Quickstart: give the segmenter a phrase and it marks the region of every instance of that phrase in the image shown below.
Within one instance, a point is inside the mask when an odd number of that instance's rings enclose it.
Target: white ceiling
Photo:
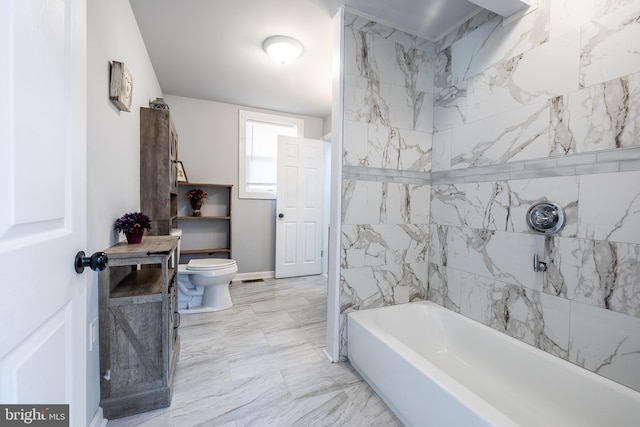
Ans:
[[[215,101],[271,110],[320,117],[329,116],[331,109],[332,39],[331,32],[332,18],[342,4],[376,18],[380,22],[431,40],[435,40],[480,10],[478,4],[505,15],[522,7],[527,0],[242,0],[130,0],[131,5],[162,89],[165,94]],[[263,40],[274,35],[286,35],[298,39],[304,47],[303,55],[293,64],[284,66],[275,63],[268,58],[262,49]],[[505,6],[509,9],[491,9]]]

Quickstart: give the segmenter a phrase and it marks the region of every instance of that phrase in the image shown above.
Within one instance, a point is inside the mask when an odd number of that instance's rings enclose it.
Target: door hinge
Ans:
[[[321,250],[321,259],[324,255],[324,252],[325,251]]]

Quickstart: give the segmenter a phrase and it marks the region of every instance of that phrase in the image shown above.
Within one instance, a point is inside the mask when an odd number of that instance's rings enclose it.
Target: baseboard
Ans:
[[[98,409],[95,413],[89,425],[89,427],[106,427],[108,422],[108,420],[103,417],[103,409],[99,406]]]
[[[264,272],[259,272],[243,273],[237,274],[233,280],[232,279],[232,284],[240,283],[244,280],[267,279],[272,279],[276,276],[274,271],[266,271]]]
[[[327,351],[325,347],[323,350],[323,353],[331,363],[335,363],[340,362],[335,360],[331,357],[331,356]]]

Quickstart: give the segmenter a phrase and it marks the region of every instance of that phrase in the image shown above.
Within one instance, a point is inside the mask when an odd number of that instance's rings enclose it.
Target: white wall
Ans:
[[[113,230],[113,224],[116,218],[126,211],[139,210],[139,107],[148,105],[149,100],[163,95],[151,64],[128,0],[111,0],[107,1],[89,1],[87,14],[88,52],[87,147],[88,233],[86,252],[91,253],[104,249],[119,241],[119,236]],[[120,112],[108,98],[110,64],[113,60],[124,62],[132,74],[134,85],[131,112]],[[99,357],[98,348],[87,354],[87,402],[88,424],[99,406]],[[98,317],[97,274],[94,275],[87,299],[87,323]]]
[[[183,162],[189,182],[233,184],[232,209],[232,256],[237,261],[239,273],[266,272],[275,271],[275,200],[238,199],[238,113],[240,109],[280,114],[305,119],[305,137],[320,139],[323,134],[323,119],[256,109],[230,104],[166,95],[165,100],[170,108],[179,139],[179,159]]]

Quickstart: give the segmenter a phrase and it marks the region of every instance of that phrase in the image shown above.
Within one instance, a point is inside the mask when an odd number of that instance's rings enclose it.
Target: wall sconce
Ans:
[[[294,62],[303,52],[303,47],[300,42],[290,37],[282,36],[273,36],[266,39],[263,44],[263,48],[268,55],[277,63],[284,65]]]

